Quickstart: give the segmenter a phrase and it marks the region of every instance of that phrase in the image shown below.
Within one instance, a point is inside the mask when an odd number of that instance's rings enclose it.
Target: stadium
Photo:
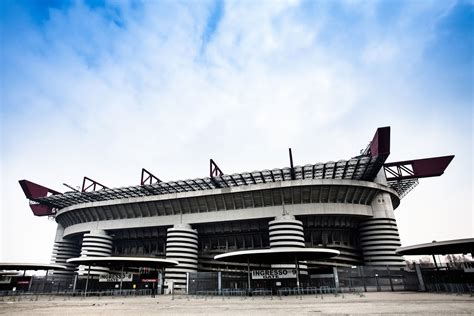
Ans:
[[[309,280],[326,268],[362,266],[381,266],[399,268],[405,265],[403,257],[395,252],[401,246],[394,212],[400,205],[400,200],[418,184],[418,179],[442,175],[454,156],[450,156],[393,162],[386,161],[390,154],[390,127],[379,127],[367,147],[351,159],[294,166],[290,148],[289,167],[233,174],[225,174],[214,161],[210,160],[209,176],[203,178],[165,182],[143,168],[139,185],[119,188],[109,188],[89,178],[84,178],[82,189],[62,193],[27,180],[19,181],[35,216],[53,216],[58,225],[53,248],[52,263],[67,266],[66,270],[53,272],[55,278],[71,279],[77,274],[81,279],[87,274],[94,278],[109,273],[109,268],[97,266],[78,266],[66,260],[81,257],[156,257],[177,260],[179,265],[166,269],[165,280],[173,283],[176,288],[184,288],[189,280],[189,273],[208,272],[243,273],[247,268],[245,264],[229,261],[215,260],[215,256],[235,251],[284,247],[336,249],[340,255],[325,259],[306,260],[301,263],[302,274]],[[267,262],[258,266],[265,268],[278,267]]]

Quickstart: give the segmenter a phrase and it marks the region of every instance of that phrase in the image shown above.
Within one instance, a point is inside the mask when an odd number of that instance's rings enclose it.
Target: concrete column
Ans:
[[[287,247],[292,247],[305,248],[303,225],[301,221],[295,219],[295,217],[291,215],[284,215],[280,216],[276,216],[274,220],[269,222],[269,234],[270,248]],[[296,268],[296,264],[275,264],[270,266],[273,268],[281,268],[294,269]],[[306,262],[299,262],[299,271],[300,275],[308,275]]]
[[[338,274],[337,267],[333,267],[333,272],[335,284],[335,287],[337,291],[338,293],[339,291],[340,286]]]
[[[425,292],[426,290],[426,288],[424,282],[423,276],[419,265],[420,264],[414,263],[419,283],[420,291]]]
[[[166,279],[169,284],[174,284],[174,289],[185,291],[186,287],[186,274],[188,273],[197,272],[198,260],[198,238],[197,231],[187,224],[177,224],[173,227],[168,229],[167,233],[166,248],[166,258],[176,260],[180,263],[178,266],[170,268],[166,268]]]
[[[189,284],[190,276],[189,272],[187,273],[186,274],[186,294],[189,294]]]
[[[391,199],[390,194],[386,193],[379,193],[374,198],[372,202],[373,218],[363,221],[359,225],[359,229],[360,243],[363,253],[365,265],[379,266],[383,265],[396,266],[405,266],[403,257],[394,252],[401,244]],[[374,181],[386,185],[385,175],[382,168]]]
[[[88,233],[85,233],[83,237],[81,252],[81,257],[107,257],[112,255],[113,242],[112,237],[107,234],[104,230],[93,230]],[[110,268],[92,266],[90,269],[90,274],[92,277],[104,274],[108,274]],[[79,276],[83,276],[89,274],[88,267],[81,265],[78,272]]]
[[[76,241],[68,239],[63,239],[64,229],[62,225],[58,224],[56,235],[51,258],[51,263],[65,266],[68,268],[65,270],[57,270],[51,272],[53,279],[59,280],[70,280],[73,278],[77,265],[65,262],[67,259],[79,257],[80,253],[80,246]]]
[[[218,273],[218,294],[221,295],[222,293],[222,273],[220,270]]]

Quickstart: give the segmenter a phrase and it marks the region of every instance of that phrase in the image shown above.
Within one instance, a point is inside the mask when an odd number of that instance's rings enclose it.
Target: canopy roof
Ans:
[[[439,241],[441,242],[434,241],[431,243],[427,243],[398,248],[396,251],[397,254],[404,255],[428,255],[439,254],[443,255],[448,254],[474,253],[474,238],[466,238],[462,239],[443,241]]]
[[[0,270],[17,270],[15,271],[26,270],[65,270],[66,268],[65,266],[54,264],[32,263],[14,263],[0,262]]]
[[[163,268],[175,266],[179,264],[179,262],[175,260],[157,258],[143,257],[81,257],[77,258],[72,258],[67,260],[68,263],[72,263],[76,264],[92,266],[113,267],[136,268]]]
[[[337,250],[325,248],[308,248],[286,247],[280,247],[276,248],[251,250],[236,251],[222,254],[214,256],[215,260],[234,262],[236,262],[267,263],[265,264],[273,263],[277,264],[282,263],[291,263],[296,261],[294,260],[319,260],[337,256],[341,253]]]
[[[21,275],[18,272],[14,271],[0,271],[0,276],[14,276]]]

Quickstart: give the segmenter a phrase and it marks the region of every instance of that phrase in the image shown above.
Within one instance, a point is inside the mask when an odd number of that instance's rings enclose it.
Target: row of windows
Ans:
[[[267,230],[256,233],[248,233],[227,235],[215,236],[200,236],[199,239],[198,249],[202,252],[223,252],[241,249],[256,249],[269,247],[269,238]],[[307,247],[316,247],[343,246],[356,249],[359,247],[357,233],[352,231],[342,230],[317,230],[305,231],[305,242]],[[113,252],[117,255],[165,255],[166,238],[147,238],[149,239],[114,240],[114,248]]]

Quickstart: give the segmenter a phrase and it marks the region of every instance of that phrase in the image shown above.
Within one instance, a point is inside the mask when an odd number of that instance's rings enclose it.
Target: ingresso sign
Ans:
[[[131,273],[125,273],[121,274],[120,273],[116,274],[112,274],[100,275],[99,278],[99,282],[120,282],[122,279],[122,282],[131,282],[133,278],[133,274]]]
[[[281,279],[296,278],[296,270],[294,269],[271,269],[267,270],[256,270],[252,271],[252,279]]]

